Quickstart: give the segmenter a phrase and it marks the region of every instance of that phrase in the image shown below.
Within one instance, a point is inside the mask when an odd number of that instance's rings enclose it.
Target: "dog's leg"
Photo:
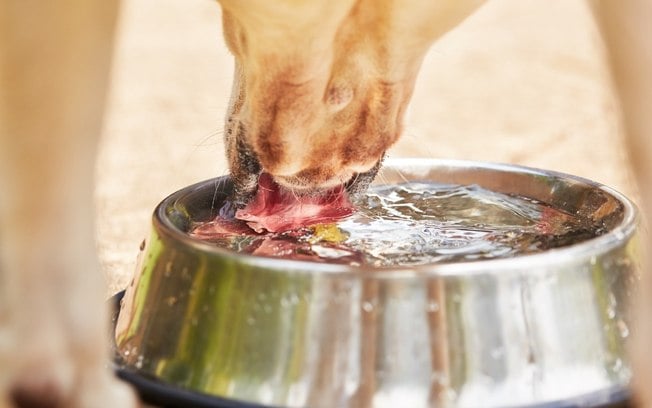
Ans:
[[[635,374],[634,383],[641,406],[652,406],[652,354],[648,351],[652,337],[652,270],[650,230],[652,223],[652,49],[652,0],[628,0],[624,1],[602,0],[594,0],[593,6],[606,46],[615,84],[621,103],[626,135],[626,142],[642,198],[641,212],[647,217],[647,235],[642,252],[647,258],[644,263],[643,282],[639,303],[632,360],[635,366]]]
[[[108,369],[108,321],[102,282],[96,257],[93,222],[94,216],[93,195],[94,161],[106,92],[117,3],[111,0],[2,0],[0,7],[0,406],[33,407],[132,407],[136,402],[128,388],[115,380]]]

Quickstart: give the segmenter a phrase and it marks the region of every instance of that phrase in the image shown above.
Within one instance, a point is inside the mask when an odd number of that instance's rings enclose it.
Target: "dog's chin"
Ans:
[[[350,172],[336,176],[330,179],[317,182],[312,181],[314,180],[292,176],[272,176],[275,182],[285,190],[290,192],[297,196],[314,196],[322,194],[329,194],[335,191],[343,191],[347,193],[351,199],[355,199],[365,192],[377,174],[381,166],[382,160],[380,158],[372,168],[362,173]]]
[[[285,190],[289,191],[298,196],[313,195],[319,195],[320,193],[337,189],[347,185],[357,176],[353,173],[349,173],[318,182],[309,179],[293,176],[272,175],[275,182]]]
[[[272,176],[275,182],[285,190],[298,197],[305,196],[313,196],[323,194],[329,194],[336,190],[340,189],[346,192],[351,201],[355,201],[363,195],[373,181],[382,165],[383,157],[369,170],[362,173],[355,173],[346,177],[335,178],[319,184],[310,183],[310,180],[297,180],[293,178],[280,176],[276,177]],[[261,172],[243,174],[242,172],[234,173],[241,175],[234,179],[234,195],[233,200],[238,207],[243,207],[256,195],[258,187],[258,179],[264,170],[259,171]]]

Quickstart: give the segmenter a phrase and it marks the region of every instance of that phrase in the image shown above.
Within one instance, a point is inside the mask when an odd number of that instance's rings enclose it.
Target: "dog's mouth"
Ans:
[[[251,150],[238,153],[245,167],[231,171],[235,187],[233,201],[239,209],[235,212],[235,218],[245,221],[253,229],[258,232],[279,232],[308,226],[321,223],[333,222],[352,214],[356,210],[352,202],[361,196],[373,180],[381,167],[382,159],[367,172],[355,174],[347,181],[333,187],[312,189],[293,189],[278,183],[271,174],[264,171]]]
[[[235,187],[233,200],[239,208],[247,205],[256,195],[260,186],[261,176],[265,180],[270,177],[282,190],[300,199],[304,197],[311,198],[332,195],[333,191],[341,191],[349,196],[352,200],[356,200],[365,192],[380,170],[384,157],[378,160],[374,166],[365,172],[353,173],[348,179],[335,184],[330,183],[325,186],[309,186],[285,182],[285,178],[276,178],[264,170],[252,149],[244,143],[238,143],[238,168],[231,169],[231,174]]]
[[[259,177],[257,190],[252,199],[242,208],[236,211],[235,218],[244,221],[256,232],[281,232],[323,223],[333,222],[352,214],[355,209],[342,185],[319,193],[298,195],[275,182],[270,174],[263,172]]]

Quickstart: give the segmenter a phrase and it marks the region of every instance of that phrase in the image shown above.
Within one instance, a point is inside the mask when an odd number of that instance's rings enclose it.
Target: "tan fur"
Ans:
[[[93,218],[93,198],[94,160],[104,104],[117,2],[102,0],[1,0],[0,8],[0,406],[99,407],[134,407],[134,398],[126,387],[117,383],[106,369],[108,350],[108,315],[104,305],[104,291],[95,252]]]
[[[404,112],[412,94],[414,83],[424,55],[433,41],[456,25],[483,2],[478,0],[452,1],[411,0],[399,2],[390,0],[278,1],[271,3],[263,0],[241,1],[222,0],[226,41],[235,56],[239,81],[235,84],[233,106],[227,127],[227,144],[231,169],[240,168],[238,147],[243,143],[251,147],[263,170],[272,174],[280,183],[295,189],[313,189],[333,186],[347,181],[356,174],[371,170],[400,135]]]
[[[634,336],[634,345],[631,351],[635,371],[634,384],[639,404],[644,407],[652,406],[652,355],[649,350],[652,339],[652,275],[649,251],[652,246],[649,229],[652,225],[649,218],[652,213],[652,23],[652,0],[629,0],[622,2],[607,0],[594,0],[594,10],[607,47],[607,52],[613,75],[614,84],[620,98],[626,134],[626,142],[632,161],[632,165],[642,197],[641,206],[645,227],[642,242],[643,270],[641,292],[638,300],[637,321]]]
[[[133,396],[113,380],[105,367],[107,352],[106,313],[94,245],[92,201],[93,166],[104,103],[116,4],[105,0],[0,0],[0,406],[134,407]],[[236,59],[236,75],[226,127],[226,145],[233,174],[248,189],[252,174],[264,169],[294,189],[314,189],[344,182],[353,175],[369,170],[401,133],[402,120],[422,59],[431,42],[448,31],[479,5],[479,1],[443,0],[310,0],[222,0],[225,38]],[[623,2],[596,3],[624,107],[634,165],[642,188],[646,213],[652,212],[652,168],[651,123],[652,95],[651,8],[649,0],[630,0]],[[652,379],[652,365],[645,344],[650,341],[648,319],[639,319],[639,347],[635,355],[639,399],[652,405],[652,396],[646,386]],[[650,276],[645,275],[647,294],[640,309],[650,311]]]

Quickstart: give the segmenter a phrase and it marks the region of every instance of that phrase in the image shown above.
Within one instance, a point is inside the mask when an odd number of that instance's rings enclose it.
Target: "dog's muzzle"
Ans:
[[[237,168],[231,168],[231,175],[234,185],[234,194],[233,201],[238,207],[242,207],[248,203],[255,195],[258,185],[258,178],[263,170],[252,148],[240,138],[237,143]],[[376,176],[382,165],[384,159],[384,155],[371,169],[363,173],[357,173],[348,181],[344,185],[345,189],[352,201],[365,192]]]

